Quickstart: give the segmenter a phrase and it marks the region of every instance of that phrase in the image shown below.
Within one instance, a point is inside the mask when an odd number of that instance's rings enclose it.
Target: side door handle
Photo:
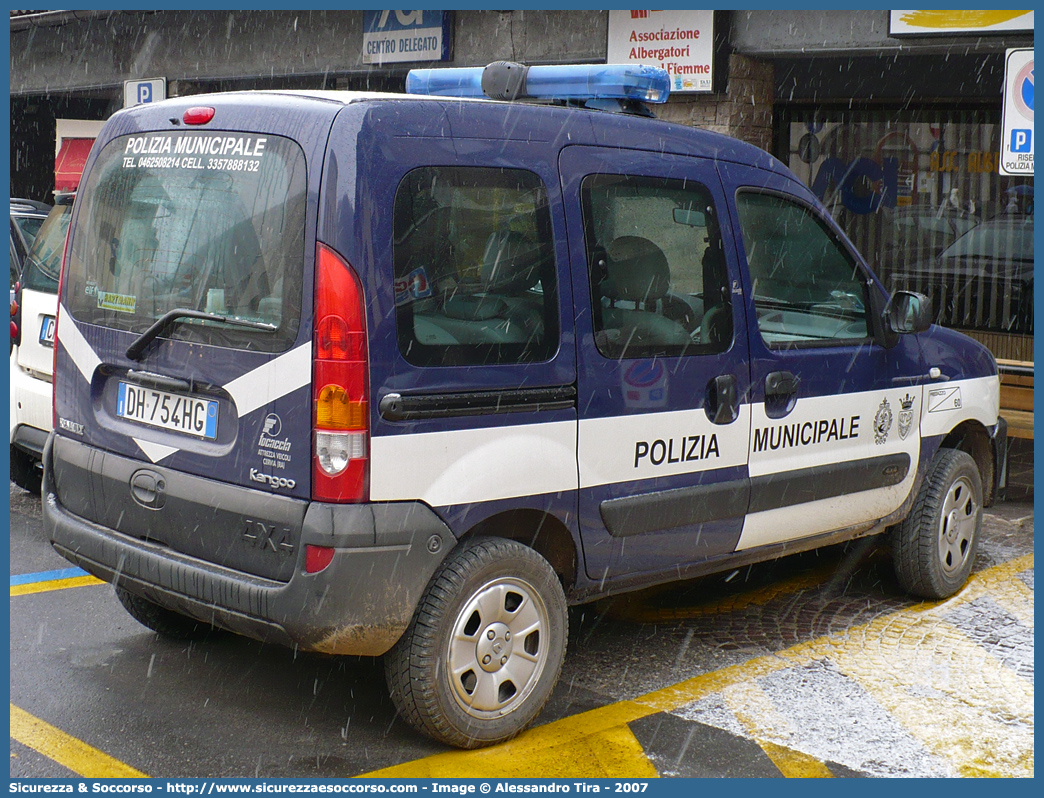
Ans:
[[[739,400],[736,375],[728,374],[718,376],[710,380],[707,386],[705,404],[705,411],[708,417],[713,423],[721,425],[732,423],[738,417]]]
[[[797,376],[788,371],[776,371],[768,373],[765,379],[765,411],[767,416],[771,418],[782,418],[789,414],[797,403],[797,392],[800,380]]]

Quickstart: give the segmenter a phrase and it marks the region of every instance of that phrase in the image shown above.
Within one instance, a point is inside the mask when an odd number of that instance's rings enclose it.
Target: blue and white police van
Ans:
[[[535,719],[555,686],[568,644],[567,606],[868,535],[888,534],[900,583],[915,595],[941,599],[961,589],[973,564],[983,511],[1003,485],[1006,443],[995,360],[982,345],[931,323],[924,296],[886,290],[807,187],[765,151],[721,135],[656,121],[645,106],[668,96],[666,72],[635,66],[527,67],[499,62],[486,68],[413,71],[405,95],[332,92],[242,92],[180,98],[121,111],[108,121],[89,159],[73,216],[62,275],[56,342],[54,429],[45,453],[45,521],[55,549],[114,588],[133,617],[164,636],[194,638],[218,628],[319,653],[385,656],[388,686],[402,717],[423,733],[455,746],[474,747],[509,739]]]

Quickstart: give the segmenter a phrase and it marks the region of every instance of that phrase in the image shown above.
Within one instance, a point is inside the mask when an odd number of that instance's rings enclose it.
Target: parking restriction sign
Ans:
[[[1009,49],[1006,54],[1000,168],[1000,174],[1015,176],[1033,176],[1034,127],[1033,123],[1034,81],[1033,77],[1034,65],[1033,48],[1027,49]]]

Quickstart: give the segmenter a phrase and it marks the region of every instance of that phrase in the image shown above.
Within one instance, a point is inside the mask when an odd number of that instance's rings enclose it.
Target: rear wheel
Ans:
[[[117,586],[115,590],[118,599],[131,616],[140,623],[164,637],[180,641],[193,641],[205,639],[219,630],[207,623],[196,620],[169,610]]]
[[[41,493],[42,470],[37,459],[14,446],[10,446],[10,477],[13,482],[28,492],[37,494]]]
[[[893,563],[900,582],[909,593],[931,599],[942,599],[953,595],[964,585],[971,571],[977,549],[983,512],[981,479],[975,462],[966,452],[942,448],[933,459],[910,514],[893,532]]]
[[[510,739],[527,726],[544,707],[559,676],[566,650],[568,625],[565,596],[555,572],[543,557],[518,542],[497,538],[481,538],[462,545],[444,561],[433,576],[405,634],[385,658],[386,677],[391,695],[402,717],[414,728],[437,740],[462,748],[476,748]]]

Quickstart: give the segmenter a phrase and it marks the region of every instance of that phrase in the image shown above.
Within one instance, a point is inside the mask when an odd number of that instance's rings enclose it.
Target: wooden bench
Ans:
[[[1012,438],[1034,439],[1033,398],[1033,362],[997,359],[1001,383],[1000,392],[1000,415],[1008,422],[1008,436]]]

